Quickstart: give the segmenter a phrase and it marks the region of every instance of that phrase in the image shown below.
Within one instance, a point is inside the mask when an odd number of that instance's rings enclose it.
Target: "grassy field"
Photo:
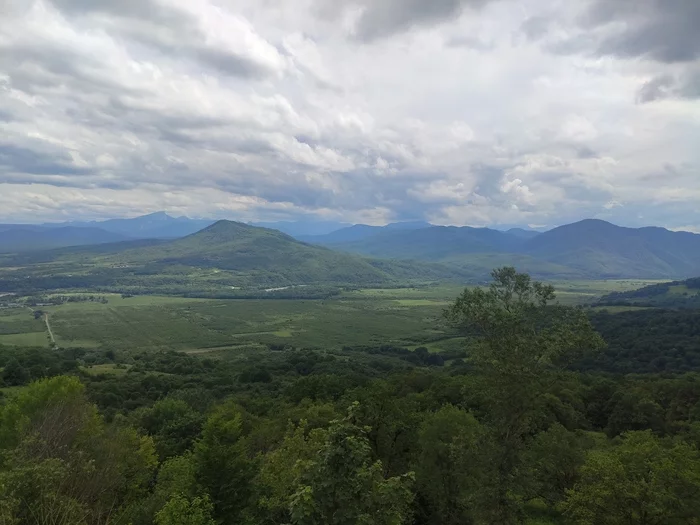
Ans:
[[[57,344],[61,347],[78,347],[123,350],[168,349],[204,354],[236,352],[248,348],[261,348],[269,344],[314,348],[390,344],[413,348],[424,346],[435,352],[458,347],[462,342],[454,331],[442,321],[441,313],[462,290],[460,286],[442,285],[421,288],[383,289],[364,289],[346,292],[340,296],[325,300],[217,300],[195,299],[167,296],[140,296],[125,298],[116,294],[98,294],[109,302],[77,302],[41,308],[48,313]],[[0,344],[48,347],[47,333],[42,319],[36,320],[29,309],[0,310]],[[613,290],[624,291],[647,285],[649,281],[590,281],[557,283],[558,299],[563,304],[586,304]]]
[[[0,345],[17,346],[26,346],[49,347],[48,337],[43,320],[34,318],[33,312],[27,308],[0,309]]]

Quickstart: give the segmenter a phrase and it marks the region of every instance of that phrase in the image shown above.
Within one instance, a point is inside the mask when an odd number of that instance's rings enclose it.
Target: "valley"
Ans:
[[[311,472],[318,452],[354,439],[367,451],[352,479],[362,479],[364,469],[375,468],[377,483],[404,482],[415,503],[404,508],[405,522],[432,523],[440,497],[432,491],[445,472],[466,477],[454,485],[453,506],[474,493],[483,503],[462,506],[455,524],[502,509],[498,493],[505,486],[512,492],[513,516],[526,525],[563,525],[569,522],[561,501],[573,506],[576,481],[558,480],[561,470],[580,476],[598,454],[621,454],[622,447],[644,440],[634,457],[661,443],[678,443],[678,462],[700,465],[687,443],[695,443],[700,402],[700,311],[697,279],[679,279],[693,269],[693,235],[684,246],[674,245],[676,233],[667,232],[650,245],[645,232],[586,222],[544,232],[432,227],[417,223],[402,226],[349,228],[347,244],[325,246],[318,238],[295,238],[278,230],[220,220],[196,232],[176,238],[141,238],[47,249],[24,249],[0,255],[0,447],[10,448],[20,466],[36,460],[18,453],[35,436],[20,426],[18,446],[5,429],[16,413],[38,422],[54,417],[53,407],[76,407],[80,414],[96,414],[89,428],[90,450],[71,438],[70,446],[80,452],[66,464],[81,469],[75,480],[87,482],[80,458],[125,472],[115,478],[140,487],[132,505],[113,488],[123,518],[138,525],[161,525],[158,516],[170,505],[198,501],[198,493],[217,495],[208,512],[224,522],[290,523],[289,505],[298,492],[295,469]],[[494,463],[515,450],[519,478],[493,485]],[[112,510],[83,496],[76,505],[107,517]],[[239,501],[227,492],[228,477],[248,473],[234,483],[247,491]],[[0,466],[0,475],[23,477],[27,470]],[[0,483],[0,489],[15,495],[24,485]],[[141,453],[140,470],[122,468]],[[601,227],[608,233],[584,235],[580,232]],[[172,475],[187,495],[170,488]],[[319,482],[344,477],[322,473]],[[510,263],[546,282],[537,283]],[[264,498],[279,490],[276,503]],[[345,461],[353,455],[344,450],[338,456]]]
[[[320,349],[339,349],[345,346],[366,347],[385,345],[413,348],[425,346],[433,353],[454,350],[462,344],[456,333],[442,319],[442,312],[462,290],[462,285],[437,284],[406,288],[377,288],[348,290],[323,299],[275,299],[273,294],[267,299],[213,299],[154,295],[126,296],[110,293],[85,296],[96,299],[48,305],[58,294],[50,294],[32,299],[44,306],[35,307],[49,315],[57,346],[124,351],[173,350],[218,356],[228,353],[264,349],[273,346]],[[0,308],[0,344],[48,347],[50,341],[42,318],[38,319],[26,308]],[[556,283],[558,301],[564,305],[591,305],[609,292],[627,292],[655,282],[639,280],[611,280],[607,281],[569,281]],[[13,303],[30,299],[13,297]]]

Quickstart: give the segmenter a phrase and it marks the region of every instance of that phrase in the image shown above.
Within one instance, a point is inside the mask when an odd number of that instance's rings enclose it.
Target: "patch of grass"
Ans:
[[[598,307],[593,307],[589,309],[597,312],[602,311],[606,311],[612,314],[624,312],[637,311],[649,309],[653,309],[653,307],[624,306],[602,306]]]
[[[25,333],[4,335],[0,335],[0,345],[35,347],[48,347],[48,334],[45,332],[31,332],[29,333]]]
[[[96,365],[88,366],[81,367],[81,371],[85,373],[93,376],[106,374],[119,376],[124,374],[129,370],[130,365],[124,365],[121,367],[115,364],[100,364]]]

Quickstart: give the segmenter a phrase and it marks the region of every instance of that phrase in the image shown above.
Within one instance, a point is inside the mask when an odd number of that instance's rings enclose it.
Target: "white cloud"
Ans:
[[[180,214],[261,219],[306,216],[374,222],[421,218],[447,224],[554,224],[600,214],[624,224],[650,220],[666,227],[700,222],[693,200],[700,198],[699,109],[692,96],[697,65],[693,53],[651,42],[651,51],[630,57],[629,40],[613,54],[589,47],[606,39],[610,28],[594,26],[596,42],[581,40],[580,20],[592,2],[531,0],[408,2],[325,1],[263,2],[251,0],[10,0],[0,24],[0,220],[49,220],[73,216],[100,218],[166,209]],[[665,62],[662,57],[687,57],[683,61]],[[640,89],[646,85],[645,102],[640,104]]]

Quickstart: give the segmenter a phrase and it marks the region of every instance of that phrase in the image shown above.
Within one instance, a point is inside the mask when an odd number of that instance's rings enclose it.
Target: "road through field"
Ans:
[[[56,342],[50,323],[49,319],[49,315],[45,313],[44,316],[45,323],[52,343],[55,347],[56,346]]]

